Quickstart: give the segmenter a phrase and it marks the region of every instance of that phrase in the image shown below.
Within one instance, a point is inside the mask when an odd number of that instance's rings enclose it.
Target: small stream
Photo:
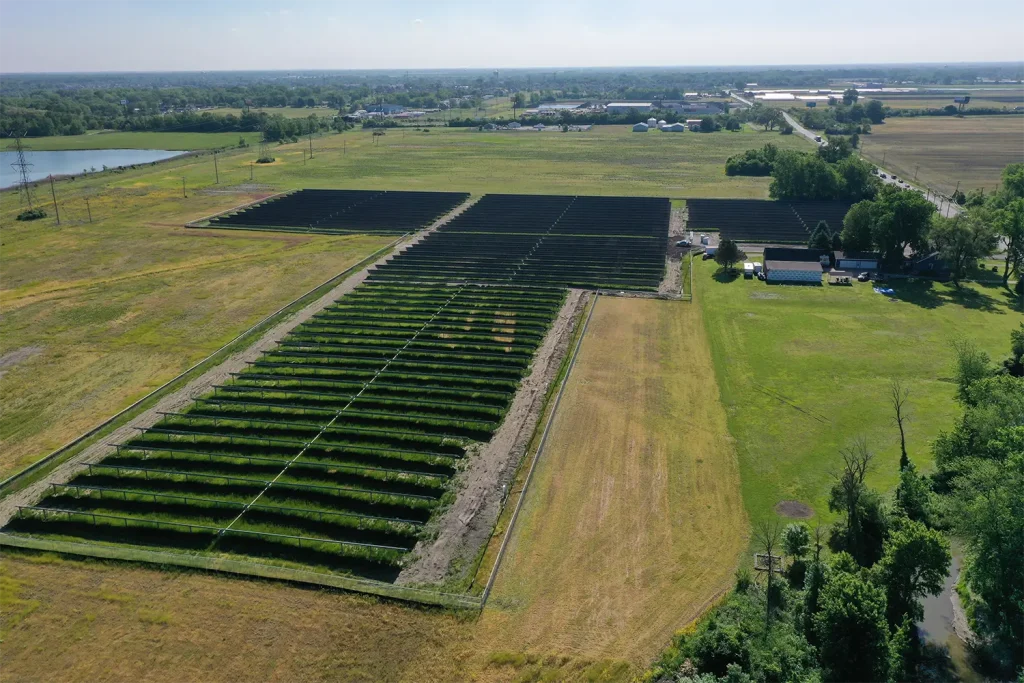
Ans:
[[[955,589],[955,584],[962,566],[962,554],[955,540],[951,547],[952,555],[950,567],[941,592],[935,596],[928,596],[921,601],[925,616],[917,625],[922,642],[933,647],[938,655],[934,674],[941,680],[959,680],[968,683],[979,683],[985,679],[971,668],[965,643],[955,633],[953,625],[954,611],[952,599]]]

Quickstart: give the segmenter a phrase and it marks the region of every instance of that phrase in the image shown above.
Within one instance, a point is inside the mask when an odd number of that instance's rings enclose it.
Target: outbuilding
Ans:
[[[665,132],[685,132],[686,128],[685,124],[677,122],[675,123],[662,125],[660,129]]]
[[[822,274],[821,264],[801,261],[785,261],[765,260],[766,282],[793,282],[821,284]]]
[[[880,254],[873,252],[853,252],[835,251],[835,258],[836,268],[840,270],[861,271],[870,271],[879,269]]]
[[[823,264],[827,267],[828,259],[828,252],[804,248],[788,248],[766,247],[764,251],[764,270],[767,282],[796,282],[816,284],[820,285],[822,280]]]
[[[643,123],[636,123],[632,128],[632,132],[647,132],[649,128],[647,124]]]

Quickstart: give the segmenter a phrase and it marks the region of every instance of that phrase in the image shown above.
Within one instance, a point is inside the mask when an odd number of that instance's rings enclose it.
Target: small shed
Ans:
[[[643,123],[636,123],[632,128],[632,132],[647,132],[649,128],[647,124]]]
[[[682,123],[677,122],[677,123],[668,124],[661,126],[661,130],[665,132],[682,132],[686,131],[686,126]]]

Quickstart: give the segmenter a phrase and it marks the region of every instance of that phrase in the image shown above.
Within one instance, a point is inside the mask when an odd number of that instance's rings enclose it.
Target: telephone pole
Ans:
[[[53,178],[51,173],[51,175],[49,175],[49,179],[54,208],[56,217],[57,225],[60,226],[60,220],[59,211],[56,200],[55,193]]]
[[[218,153],[215,149],[214,153],[215,176],[215,184],[219,184],[219,172],[217,162],[217,155]]]
[[[187,198],[185,180],[186,182],[185,176],[181,177],[182,183],[182,188],[183,198]]]
[[[254,180],[253,179],[253,170],[254,166],[252,162],[250,162],[250,181]]]
[[[309,142],[309,159],[313,159],[312,136],[312,124],[311,122],[308,140]]]
[[[91,210],[89,200],[86,196],[85,201],[87,209],[88,219],[91,224],[93,221],[91,214]]]

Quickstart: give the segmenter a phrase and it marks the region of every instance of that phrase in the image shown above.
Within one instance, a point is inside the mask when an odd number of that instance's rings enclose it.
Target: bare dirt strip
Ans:
[[[547,389],[558,373],[562,361],[568,351],[575,323],[591,295],[581,290],[571,289],[552,326],[534,357],[530,375],[522,381],[510,408],[501,425],[489,442],[480,446],[470,458],[468,467],[460,473],[456,483],[459,493],[455,501],[437,521],[437,536],[426,542],[420,541],[414,550],[414,561],[399,574],[396,584],[437,583],[445,579],[453,566],[465,572],[472,568],[472,559],[489,539],[513,479],[542,413]]]
[[[155,405],[101,440],[86,448],[53,471],[50,476],[34,483],[0,500],[0,526],[6,525],[19,506],[33,505],[39,500],[52,483],[65,484],[85,465],[97,463],[114,451],[113,444],[122,443],[136,434],[138,429],[151,427],[161,419],[161,413],[179,411],[190,405],[194,399],[211,392],[214,386],[230,381],[232,373],[242,372],[248,362],[257,360],[263,352],[271,349],[296,327],[350,292],[367,279],[370,269],[422,240],[427,235],[465,210],[476,201],[474,196],[407,242],[402,243],[370,265],[342,282],[325,295],[274,327],[255,343],[192,381],[183,388],[164,397]]]

